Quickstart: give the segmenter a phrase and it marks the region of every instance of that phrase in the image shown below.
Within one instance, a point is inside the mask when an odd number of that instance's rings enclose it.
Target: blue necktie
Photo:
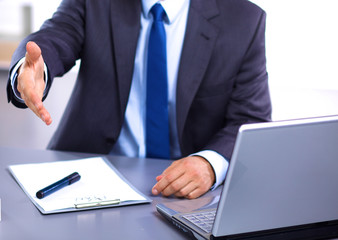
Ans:
[[[163,19],[166,14],[162,6],[157,3],[152,7],[151,12],[154,18],[149,38],[148,50],[147,73],[147,87],[146,110],[146,157],[170,159],[169,127],[168,108],[168,94],[167,71],[166,40],[166,35],[163,23]]]

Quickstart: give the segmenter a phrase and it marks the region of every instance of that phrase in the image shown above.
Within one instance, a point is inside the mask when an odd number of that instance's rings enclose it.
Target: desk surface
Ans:
[[[145,204],[112,208],[108,208],[84,211],[45,215],[41,214],[18,185],[8,170],[8,166],[14,164],[45,162],[63,160],[68,160],[95,156],[88,154],[52,151],[3,148],[0,147],[0,188],[1,208],[0,239],[6,240],[23,239],[28,240],[32,239],[36,240],[43,239],[92,239],[90,240],[110,239],[187,239],[186,235],[179,231],[156,212],[156,204],[172,201],[177,201],[177,198],[165,198],[161,196],[152,196],[151,189],[155,182],[155,177],[163,171],[172,162],[166,160],[140,159],[108,156],[107,157],[118,170],[138,189],[154,201],[150,204]],[[208,193],[200,199],[217,194],[220,192],[216,191]],[[179,201],[190,201],[183,199]]]

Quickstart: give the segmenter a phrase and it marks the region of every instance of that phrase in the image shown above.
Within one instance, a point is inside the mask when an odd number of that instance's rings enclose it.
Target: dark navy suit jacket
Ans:
[[[213,150],[230,159],[239,126],[245,123],[257,122],[270,120],[271,108],[266,67],[265,46],[265,12],[247,0],[191,0],[186,31],[180,63],[177,84],[177,124],[180,148],[183,156],[205,149]],[[64,0],[52,18],[44,23],[40,31],[29,36],[22,42],[12,58],[12,67],[25,53],[25,45],[28,40],[34,41],[41,47],[43,57],[49,70],[49,89],[55,76],[61,76],[71,68],[77,59],[82,59],[77,81],[70,100],[58,128],[49,144],[50,149],[108,154],[118,138],[122,126],[132,80],[134,60],[140,27],[141,0]],[[26,107],[15,99],[9,83],[7,88],[8,100],[18,107]]]

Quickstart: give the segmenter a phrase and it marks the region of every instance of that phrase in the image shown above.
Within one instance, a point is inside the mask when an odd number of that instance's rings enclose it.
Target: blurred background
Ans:
[[[273,120],[280,120],[331,115],[338,115],[338,13],[338,0],[251,0],[267,12],[266,46],[267,50],[267,64],[273,109]],[[78,68],[74,68],[64,76],[55,80],[51,91],[45,102],[46,107],[52,115],[53,121],[52,126],[46,126],[29,110],[18,109],[7,103],[6,90],[8,68],[11,56],[19,42],[28,34],[39,29],[44,20],[51,17],[61,0],[0,0],[0,146],[26,148],[45,149],[59,122],[66,104],[73,88]]]

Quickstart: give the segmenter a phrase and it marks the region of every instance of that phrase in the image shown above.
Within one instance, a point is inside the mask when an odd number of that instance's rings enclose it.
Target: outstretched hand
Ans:
[[[32,42],[28,42],[26,46],[26,57],[24,62],[19,69],[18,77],[18,81],[17,88],[20,93],[22,98],[27,106],[43,121],[49,126],[52,122],[51,116],[44,106],[42,102],[43,95],[45,87],[44,72],[44,61],[41,54],[41,49],[36,43]]]

